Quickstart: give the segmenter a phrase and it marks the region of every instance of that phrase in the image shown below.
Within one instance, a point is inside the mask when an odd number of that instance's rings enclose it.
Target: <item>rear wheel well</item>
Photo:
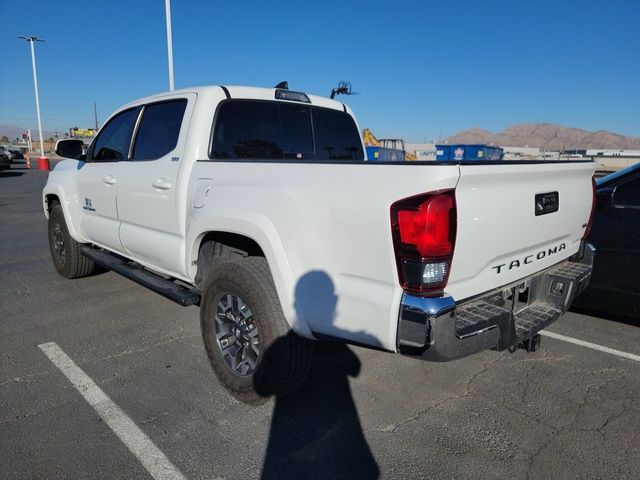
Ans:
[[[264,253],[258,243],[252,239],[243,235],[226,232],[209,232],[203,238],[199,246],[197,260],[197,271],[195,279],[196,285],[201,288],[205,279],[207,278],[217,262],[223,259],[236,256],[245,257],[265,257]]]

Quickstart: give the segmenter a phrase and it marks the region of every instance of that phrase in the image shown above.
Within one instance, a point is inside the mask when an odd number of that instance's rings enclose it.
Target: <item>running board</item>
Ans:
[[[81,246],[81,253],[85,256],[91,259],[96,263],[125,277],[183,306],[198,305],[200,302],[200,294],[195,290],[182,285],[146,270],[141,266],[132,262],[127,261],[121,257],[106,251],[85,245]]]

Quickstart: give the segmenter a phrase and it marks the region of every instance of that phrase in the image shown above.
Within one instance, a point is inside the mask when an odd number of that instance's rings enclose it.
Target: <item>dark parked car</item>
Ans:
[[[589,235],[589,240],[597,249],[591,282],[586,290],[574,301],[573,305],[581,308],[628,317],[640,320],[640,163],[596,180],[596,209],[592,229]]]
[[[11,160],[9,156],[6,152],[2,151],[0,151],[0,171],[11,168]]]

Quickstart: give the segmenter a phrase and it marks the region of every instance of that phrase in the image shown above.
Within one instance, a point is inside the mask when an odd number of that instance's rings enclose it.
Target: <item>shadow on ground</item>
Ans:
[[[319,342],[316,346],[309,377],[300,389],[284,397],[277,396],[272,421],[262,472],[262,479],[374,479],[379,477],[379,469],[365,438],[349,384],[349,377],[358,377],[362,365],[354,353],[343,343]],[[323,271],[312,271],[301,277],[296,286],[295,295],[295,307],[298,314],[309,321],[329,325],[334,323],[339,303],[332,279]],[[366,338],[371,345],[375,345],[377,340],[360,331],[359,338]],[[284,337],[275,342],[287,341]]]
[[[360,362],[354,353],[344,344],[332,343],[321,343],[317,346],[310,377],[301,389],[284,398],[277,398],[262,473],[262,479],[352,479],[373,479],[378,477],[379,469],[364,436],[349,384],[349,377],[356,377],[360,371]]]

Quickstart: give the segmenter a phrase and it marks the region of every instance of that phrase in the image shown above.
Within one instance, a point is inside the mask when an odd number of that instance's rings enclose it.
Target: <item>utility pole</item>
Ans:
[[[94,111],[95,129],[97,133],[98,127],[97,110],[96,103],[95,101],[94,104]]]
[[[44,42],[44,40],[38,38],[34,35],[27,36],[20,36],[17,38],[23,39],[29,42],[31,54],[34,84],[36,105],[37,120],[39,133],[40,147],[40,152],[41,154],[40,159],[46,159],[44,153],[43,138],[41,125],[41,121],[38,88],[36,67],[35,56],[35,51],[34,44],[36,41],[40,42]]]
[[[166,26],[167,40],[168,58],[169,80],[169,90],[173,91],[174,89],[173,57],[172,41],[171,22],[171,15],[170,0],[165,0]]]

